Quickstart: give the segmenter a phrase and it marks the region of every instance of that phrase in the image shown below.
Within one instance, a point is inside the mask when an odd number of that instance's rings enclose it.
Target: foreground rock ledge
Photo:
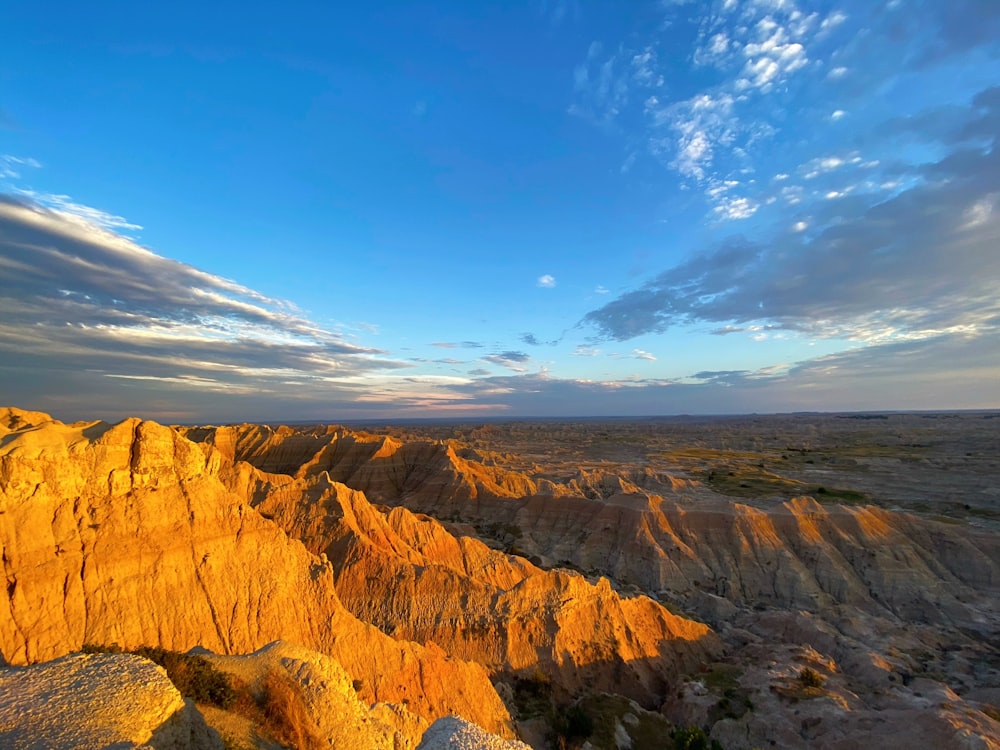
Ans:
[[[46,749],[51,750],[76,750],[80,748],[123,748],[143,746],[160,750],[222,750],[223,744],[218,735],[207,727],[194,705],[184,700],[161,668],[141,657],[125,654],[77,654],[32,667],[11,667],[0,669],[0,747],[10,750]]]

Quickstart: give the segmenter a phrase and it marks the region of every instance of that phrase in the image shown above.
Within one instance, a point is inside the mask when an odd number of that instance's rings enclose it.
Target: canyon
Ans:
[[[1000,748],[1000,462],[994,415],[803,415],[757,418],[479,423],[169,426],[147,421],[61,423],[42,413],[0,408],[0,540],[7,592],[0,606],[0,708],[45,676],[99,657],[75,654],[86,646],[153,647],[195,653],[251,688],[275,673],[292,683],[314,734],[329,747],[671,747],[690,726],[725,748],[779,747],[850,748],[885,742],[941,747]],[[159,747],[236,745],[261,746],[230,712],[157,694],[167,728],[120,740]],[[107,654],[104,667],[140,669],[139,656]],[[14,707],[0,736],[19,737]]]

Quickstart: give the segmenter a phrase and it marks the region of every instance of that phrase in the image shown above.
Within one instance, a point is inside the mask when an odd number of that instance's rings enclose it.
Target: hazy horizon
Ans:
[[[393,3],[375,8],[293,3],[272,11],[232,4],[16,6],[4,12],[13,33],[0,51],[0,383],[5,403],[70,419],[140,416],[166,422],[348,421],[418,418],[578,418],[997,409],[1000,398],[1000,4],[987,1],[668,0],[623,6],[580,0],[526,0],[521,3]]]

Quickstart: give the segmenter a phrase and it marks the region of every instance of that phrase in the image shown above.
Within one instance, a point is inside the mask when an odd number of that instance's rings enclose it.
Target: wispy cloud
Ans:
[[[530,346],[555,346],[559,344],[560,339],[555,339],[546,341],[539,339],[535,334],[528,332],[520,334],[519,339],[521,342]]]
[[[504,367],[517,372],[525,372],[526,368],[523,366],[531,360],[531,356],[524,352],[509,350],[482,357],[483,360],[496,365]]]
[[[474,401],[503,402],[509,414],[577,415],[582,402],[592,415],[663,414],[712,414],[814,410],[820,403],[825,410],[926,409],[928,393],[935,393],[946,408],[996,408],[996,386],[983,373],[1000,373],[1000,334],[994,331],[978,338],[939,335],[919,340],[901,341],[875,347],[863,347],[791,364],[778,364],[753,370],[702,371],[684,379],[638,378],[606,380],[555,378],[543,373],[485,376],[453,388]]]
[[[581,9],[579,0],[537,0],[540,13],[547,18],[553,26],[559,26],[572,21],[578,21],[581,16]]]
[[[30,378],[40,370],[60,371],[69,365],[90,377],[156,381],[165,386],[238,392],[269,391],[283,383],[308,381],[332,387],[338,379],[404,367],[403,363],[386,358],[381,350],[362,346],[299,315],[293,306],[228,280],[160,256],[112,229],[135,227],[124,219],[65,200],[50,208],[24,198],[0,197],[0,339],[3,383]]]
[[[537,278],[536,286],[543,288],[554,288],[556,285],[556,280],[551,274],[545,274]]]
[[[607,51],[601,41],[594,41],[589,45],[585,60],[574,68],[573,75],[574,99],[569,108],[569,113],[603,125],[611,125],[633,99],[647,96],[665,86],[665,78],[657,49],[651,44],[635,50],[621,45],[612,51]]]
[[[142,230],[141,226],[111,213],[73,201],[68,195],[38,192],[29,189],[15,188],[13,192],[18,195],[39,206],[50,208],[54,210],[65,220],[74,221],[79,225],[80,229],[86,231],[94,227],[115,232],[132,232]]]
[[[671,101],[660,95],[648,97],[645,104],[650,151],[669,167],[693,182],[709,189],[722,182],[735,163],[743,159],[757,140],[770,137],[777,130],[754,105],[755,101],[776,91],[795,75],[808,67],[810,60],[808,49],[817,34],[834,26],[832,14],[825,17],[800,10],[793,0],[778,2],[714,3],[701,18],[701,28],[692,57],[695,66],[714,68],[722,80],[686,99]],[[722,195],[707,193],[717,219],[745,219],[755,212],[756,201],[745,195]],[[678,11],[666,5],[668,18]]]
[[[20,157],[0,154],[0,179],[17,179],[21,177],[25,169],[36,169],[41,167],[41,164],[35,159],[28,157]]]
[[[432,345],[439,348],[453,349],[458,348],[483,348],[484,344],[477,341],[463,341],[461,342],[434,342]]]
[[[913,167],[913,184],[890,195],[855,191],[851,185],[825,193],[831,199],[815,205],[809,222],[804,218],[763,241],[731,238],[589,313],[584,319],[608,339],[622,340],[700,321],[739,326],[760,322],[813,336],[881,343],[942,335],[977,336],[1000,328],[1000,210],[1000,156],[995,141],[983,143],[984,122],[1000,125],[1000,98],[990,90],[977,96],[966,109],[963,126],[951,131],[944,155],[937,161]],[[830,173],[860,161],[859,157],[824,157],[802,167],[807,177]]]

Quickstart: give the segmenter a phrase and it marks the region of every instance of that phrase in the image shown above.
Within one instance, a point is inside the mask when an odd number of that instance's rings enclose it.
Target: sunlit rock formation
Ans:
[[[0,417],[0,540],[6,585],[0,604],[0,652],[10,664],[25,664],[51,659],[78,649],[85,643],[116,643],[123,647],[158,645],[181,651],[198,645],[220,653],[246,653],[280,638],[332,655],[364,686],[367,700],[401,703],[430,720],[456,712],[490,731],[509,732],[509,716],[482,666],[450,658],[440,650],[390,638],[347,612],[336,595],[333,569],[225,488],[219,471],[237,471],[212,447],[192,443],[167,427],[134,419],[112,426],[100,422],[64,425],[41,415],[9,410]]]
[[[142,658],[126,654],[79,654],[31,667],[9,667],[0,669],[0,746],[12,750],[25,750],[44,747],[48,750],[76,750],[80,748],[128,747],[142,746],[160,750],[223,750],[222,739],[206,726],[201,716],[190,702],[186,702],[161,668]]]
[[[332,561],[339,597],[355,615],[398,638],[436,644],[454,656],[484,664],[494,672],[532,672],[540,668],[568,695],[586,688],[620,693],[654,706],[680,674],[691,671],[718,653],[721,643],[705,625],[674,615],[646,596],[624,598],[612,590],[607,580],[590,583],[573,571],[543,571],[525,560],[491,549],[476,539],[452,536],[440,523],[398,507],[384,513],[370,504],[361,493],[333,481],[323,472],[298,479],[261,472],[245,490],[247,496],[262,498],[256,508]]]
[[[661,708],[673,721],[707,726],[727,746],[856,747],[859,734],[888,739],[899,732],[923,733],[946,746],[993,747],[1000,730],[1000,660],[995,647],[1000,629],[1000,536],[988,530],[938,522],[869,505],[821,504],[809,496],[734,501],[691,479],[652,470],[582,470],[560,482],[503,469],[450,441],[400,440],[334,428],[278,429],[250,425],[189,431],[192,437],[222,446],[235,457],[287,477],[258,478],[272,487],[256,490],[258,506],[313,549],[338,560],[337,582],[350,608],[388,632],[431,641],[489,664],[517,664],[517,650],[495,636],[480,640],[452,625],[452,592],[469,590],[456,582],[464,576],[505,592],[491,599],[507,617],[507,597],[538,577],[533,568],[573,567],[592,577],[607,576],[620,591],[649,594],[700,616],[715,627],[730,650],[722,665],[739,673],[724,689],[693,672]],[[360,595],[378,576],[365,572],[376,549],[392,551],[378,558],[378,569],[418,600],[435,591],[435,606],[423,611],[406,597],[381,609]],[[495,548],[528,556],[533,563],[490,564],[469,540],[458,550],[440,543],[434,521],[405,513],[404,508],[440,519],[453,532],[477,534]],[[798,696],[797,674],[817,657],[827,686]],[[354,496],[337,482],[364,493],[367,499],[396,508],[358,517]],[[558,657],[549,665],[544,647],[539,660],[558,673]],[[492,582],[485,571],[497,571],[503,582]],[[572,671],[560,678],[574,686]],[[301,501],[302,491],[318,502]]]

